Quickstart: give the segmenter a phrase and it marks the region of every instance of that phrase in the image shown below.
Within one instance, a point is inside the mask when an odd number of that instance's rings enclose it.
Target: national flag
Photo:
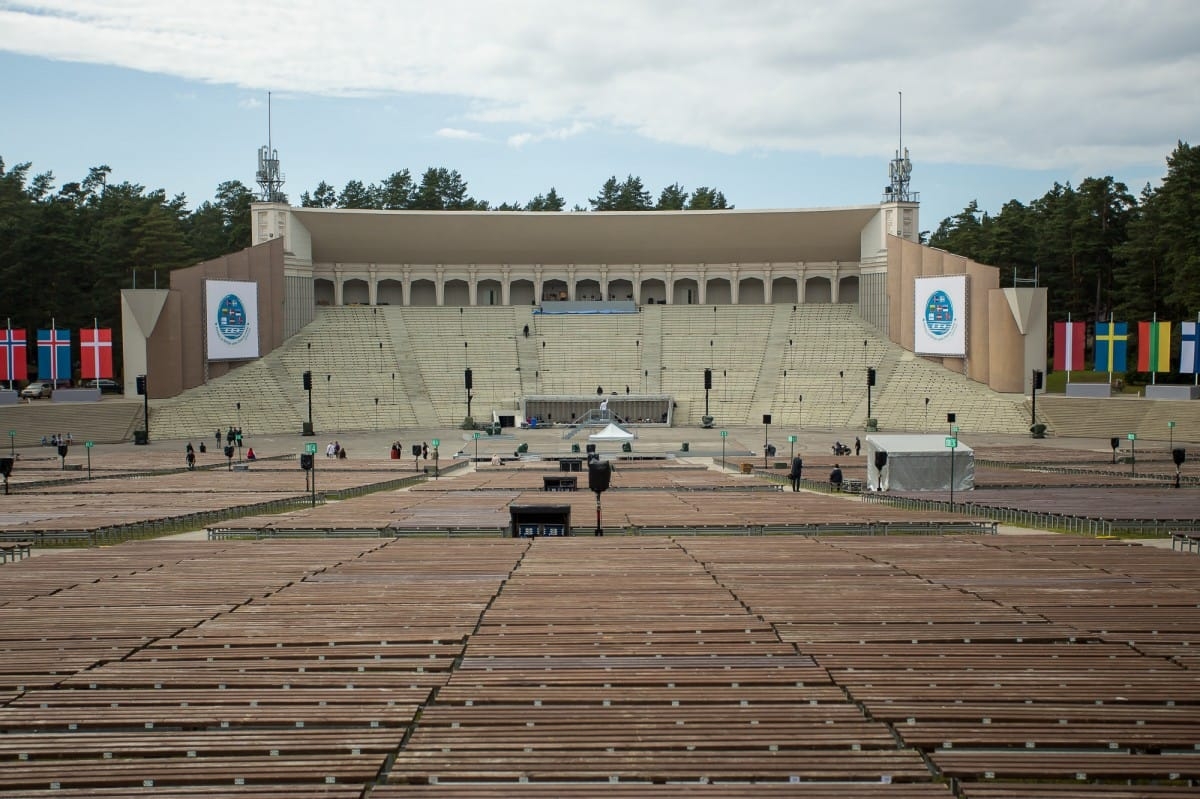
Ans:
[[[1085,368],[1084,348],[1085,340],[1085,324],[1081,322],[1056,322],[1054,326],[1054,340],[1053,369],[1057,371],[1066,371],[1079,370]]]
[[[1185,322],[1181,324],[1182,332],[1182,342],[1180,356],[1180,373],[1188,373],[1193,374],[1200,373],[1200,348],[1197,344],[1198,323],[1194,322]]]
[[[1138,322],[1138,371],[1147,372],[1170,372],[1169,360],[1171,322]]]
[[[1094,356],[1095,362],[1093,371],[1102,372],[1124,372],[1126,368],[1126,356],[1128,337],[1126,323],[1115,323],[1097,322],[1095,326],[1095,345]]]
[[[42,329],[37,330],[38,342],[38,378],[44,380],[69,381],[71,376],[70,334],[68,330],[52,328],[48,330]]]
[[[93,380],[99,378],[113,378],[112,329],[89,328],[80,329],[81,373],[81,378],[85,380]]]
[[[5,328],[0,330],[0,362],[0,380],[11,381],[27,380],[28,376],[26,330]]]

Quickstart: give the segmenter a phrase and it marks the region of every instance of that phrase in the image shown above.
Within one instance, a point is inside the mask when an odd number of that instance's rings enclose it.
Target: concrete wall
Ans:
[[[252,281],[258,284],[259,318],[258,332],[260,355],[265,355],[283,344],[288,303],[284,275],[284,243],[281,237],[267,243],[171,273],[171,287],[164,297],[158,297],[153,301],[161,304],[151,331],[138,330],[123,310],[123,340],[127,342],[126,385],[139,373],[147,374],[148,392],[151,398],[166,398],[225,374],[240,362],[207,362],[204,298],[204,281],[210,279]],[[148,298],[139,299],[136,292],[123,292],[123,301],[130,306],[129,317],[136,306],[151,304]],[[303,292],[293,287],[293,293],[303,297]]]
[[[892,341],[909,350],[913,350],[915,318],[914,303],[915,281],[918,277],[965,274],[967,278],[967,349],[965,358],[947,357],[938,359],[946,369],[962,373],[1000,392],[1022,393],[1028,386],[1027,374],[1035,368],[1045,369],[1046,322],[1044,290],[1032,289],[1033,296],[1019,292],[1009,297],[1010,289],[999,289],[999,270],[956,255],[890,236],[887,261],[888,320],[886,331]]]

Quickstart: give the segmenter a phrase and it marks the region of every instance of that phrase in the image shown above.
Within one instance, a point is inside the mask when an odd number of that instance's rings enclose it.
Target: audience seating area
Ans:
[[[1194,796],[1200,776],[1199,670],[1196,557],[1122,542],[1032,535],[940,538],[686,537],[455,540],[443,538],[207,542],[145,541],[86,551],[63,550],[8,564],[0,588],[0,734],[0,797],[79,796],[428,797],[646,795],[878,797],[882,799],[1060,799]]]
[[[517,307],[346,307],[318,309],[317,319],[277,351],[173,399],[152,402],[152,429],[170,437],[196,436],[235,423],[254,433],[298,430],[309,414],[301,374],[314,372],[313,419],[317,430],[365,430],[460,424],[467,412],[464,370],[470,366],[473,376],[472,416],[489,422],[493,412],[517,410],[526,395],[594,395],[598,386],[607,394],[670,394],[676,399],[675,424],[698,425],[705,411],[704,369],[712,369],[713,385],[707,396],[709,414],[721,425],[754,424],[767,412],[783,423],[830,429],[862,426],[866,419],[866,367],[878,369],[871,411],[883,431],[938,429],[946,411],[956,411],[964,431],[1020,433],[1028,429],[1027,398],[995,393],[932,362],[911,355],[882,338],[856,315],[852,305],[645,306],[635,314],[540,315]]]

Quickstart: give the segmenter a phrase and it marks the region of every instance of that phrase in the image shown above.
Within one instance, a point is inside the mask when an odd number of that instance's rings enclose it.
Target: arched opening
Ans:
[[[431,307],[436,306],[436,288],[435,284],[432,280],[424,279],[416,279],[411,282],[410,287],[411,294],[410,303],[413,306]]]
[[[332,280],[322,278],[314,279],[314,301],[316,306],[332,306],[334,303],[335,294]]]
[[[367,281],[360,279],[349,279],[343,283],[343,305],[365,305],[369,304],[369,289]]]
[[[806,303],[832,303],[832,296],[831,283],[828,277],[812,277],[807,280],[805,284],[805,297]]]
[[[492,306],[501,305],[503,300],[501,282],[491,279],[486,279],[478,282],[477,287],[477,305],[484,306]]]
[[[377,304],[382,305],[403,305],[403,285],[401,281],[390,279],[381,280],[377,285]]]
[[[524,279],[517,279],[510,282],[510,303],[513,305],[527,305],[536,304],[535,300],[534,285],[532,281]]]
[[[754,277],[750,277],[739,280],[739,304],[754,304],[761,305],[765,303],[765,291],[762,279]]]
[[[859,280],[858,276],[847,276],[840,279],[839,284],[839,296],[838,300],[839,304],[843,303],[850,304],[857,304],[859,299]]]
[[[731,282],[726,278],[712,278],[707,281],[706,288],[706,304],[715,305],[728,305],[732,303]]]
[[[772,280],[772,300],[773,304],[796,304],[798,301],[798,287],[797,282],[794,278],[786,277],[779,277]]]
[[[673,287],[673,296],[672,303],[679,305],[687,305],[698,304],[699,300],[699,290],[697,281],[693,279],[681,279],[674,282]]]
[[[444,282],[443,297],[443,305],[449,307],[460,307],[469,305],[469,286],[467,281],[459,279],[451,279]]]
[[[604,299],[600,291],[600,285],[598,281],[593,279],[585,279],[576,282],[575,300],[586,301],[596,301]]]
[[[647,279],[642,281],[641,288],[641,299],[644,304],[665,304],[666,300],[666,289],[664,281],[657,279]]]
[[[631,281],[623,279],[609,281],[608,287],[609,300],[633,300],[633,287]]]
[[[549,279],[543,281],[542,298],[543,301],[564,301],[568,299],[567,283],[560,279]]]

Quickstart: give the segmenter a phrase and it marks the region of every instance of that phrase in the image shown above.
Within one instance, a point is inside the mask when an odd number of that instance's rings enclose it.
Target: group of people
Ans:
[[[839,441],[836,441],[832,447],[832,451],[835,456],[843,456],[851,454],[851,447],[847,445],[843,444]],[[856,436],[853,448],[853,452],[855,456],[860,455],[861,449],[861,440]]]
[[[73,442],[72,434],[69,432],[64,436],[58,433],[53,434],[48,437],[43,435],[41,439],[41,446],[58,446],[63,445],[70,446]]]
[[[341,445],[339,441],[335,440],[330,442],[329,442],[326,448],[326,457],[334,459],[347,459],[347,450]]]

